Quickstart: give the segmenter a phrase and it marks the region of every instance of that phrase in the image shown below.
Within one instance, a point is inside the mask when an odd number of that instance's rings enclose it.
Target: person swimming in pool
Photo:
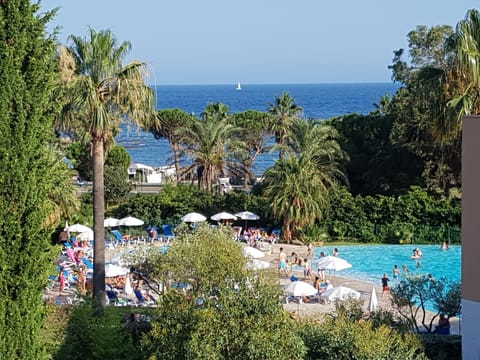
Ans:
[[[417,259],[421,258],[423,254],[422,253],[419,248],[415,248],[414,250],[413,248],[413,253],[411,257],[413,259]]]

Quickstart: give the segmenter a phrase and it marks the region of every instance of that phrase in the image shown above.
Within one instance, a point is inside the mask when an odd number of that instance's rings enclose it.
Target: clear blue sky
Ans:
[[[139,0],[135,1],[115,0],[43,0],[41,10],[60,7],[57,15],[49,27],[60,26],[59,41],[64,44],[70,34],[84,36],[88,28],[112,30],[120,41],[128,40],[133,44],[129,59],[139,59],[149,64],[150,77],[148,82],[152,84],[234,84],[238,81],[245,83],[321,83],[344,82],[389,82],[391,74],[387,67],[391,62],[394,50],[408,47],[406,35],[418,25],[450,25],[454,27],[459,20],[463,19],[468,9],[479,8],[476,0],[405,0],[401,1],[379,0],[300,0],[296,1],[276,0]]]

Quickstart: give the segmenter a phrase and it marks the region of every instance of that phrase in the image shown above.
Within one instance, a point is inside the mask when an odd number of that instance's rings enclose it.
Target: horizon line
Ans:
[[[240,82],[242,86],[247,85],[306,85],[332,85],[365,84],[396,84],[401,85],[400,83],[393,81],[360,81],[356,82],[350,81],[338,82]],[[237,81],[235,82],[230,82],[208,83],[169,83],[153,84],[149,84],[149,86],[209,86],[230,85],[235,86],[237,85]]]

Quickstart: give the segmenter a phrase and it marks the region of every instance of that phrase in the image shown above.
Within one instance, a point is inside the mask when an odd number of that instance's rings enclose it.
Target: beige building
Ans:
[[[480,116],[471,116],[463,118],[462,145],[462,320],[461,324],[462,344],[462,359],[480,359],[480,277],[480,178]]]

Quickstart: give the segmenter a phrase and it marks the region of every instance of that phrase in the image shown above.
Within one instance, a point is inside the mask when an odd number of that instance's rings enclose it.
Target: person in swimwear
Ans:
[[[287,261],[287,255],[284,251],[282,246],[280,249],[279,259],[279,263],[278,267],[279,271],[279,275],[282,272],[286,275],[288,276]]]

